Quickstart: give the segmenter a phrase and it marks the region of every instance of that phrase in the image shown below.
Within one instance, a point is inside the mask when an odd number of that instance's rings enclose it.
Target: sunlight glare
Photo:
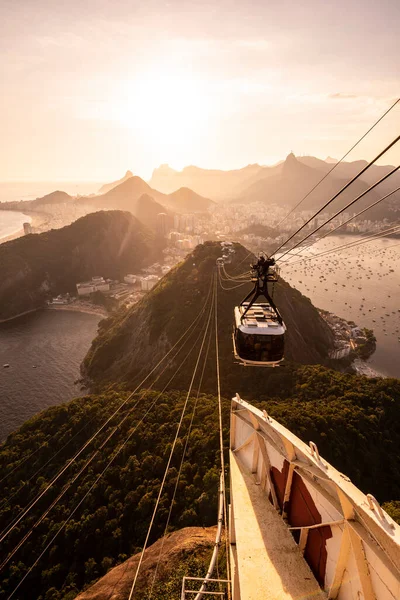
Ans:
[[[118,101],[115,108],[117,112],[116,116],[118,120],[131,129],[135,130],[142,140],[146,140],[146,145],[155,145],[159,148],[168,149],[168,153],[177,159],[181,152],[189,149],[200,140],[204,131],[209,125],[209,120],[211,113],[211,105],[210,94],[207,90],[207,84],[197,79],[190,73],[174,71],[164,71],[153,70],[127,84],[124,91],[124,101]]]

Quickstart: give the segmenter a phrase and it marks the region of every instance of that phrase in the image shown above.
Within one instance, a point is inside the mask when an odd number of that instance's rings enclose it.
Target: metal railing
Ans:
[[[189,582],[199,581],[204,583],[204,577],[194,577],[184,576],[183,578],[182,585],[181,600],[192,600],[192,595],[199,594],[199,590],[186,589],[186,583]],[[227,598],[227,589],[224,590],[214,591],[202,591],[201,593],[208,596],[212,597]],[[209,578],[206,583],[218,583],[223,585],[227,588],[227,584],[230,583],[230,580],[224,579],[213,579]],[[186,596],[187,593],[190,596]]]

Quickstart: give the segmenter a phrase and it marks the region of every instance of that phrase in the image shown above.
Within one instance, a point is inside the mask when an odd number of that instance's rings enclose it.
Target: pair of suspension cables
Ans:
[[[179,475],[181,471],[185,455],[205,369],[211,340],[210,326],[213,309],[216,314],[216,280],[213,276],[204,306],[184,333],[135,389],[119,406],[52,479],[46,487],[22,509],[3,531],[0,535],[0,541],[5,540],[11,533],[28,515],[39,501],[44,497],[60,478],[77,460],[89,446],[122,410],[149,379],[152,374],[169,358],[161,372],[147,389],[150,389],[167,369],[172,365],[186,343],[190,340],[196,326],[208,310],[208,316],[204,330],[199,333],[190,351],[186,353],[185,359],[180,362],[175,372],[127,437],[112,454],[110,459],[104,468],[81,499],[71,511],[68,517],[60,526],[14,589],[8,598],[12,598],[45,554],[54,543],[57,537],[63,530],[101,479],[134,434],[185,363],[194,350],[201,336],[202,341],[184,406],[178,426],[165,473],[139,563],[132,587],[130,598],[132,597],[143,556],[161,497],[165,482],[190,396],[197,371],[199,367],[200,357],[203,352],[207,335],[209,336],[199,387],[186,440],[184,453],[182,457]],[[133,407],[129,409],[125,415],[107,436],[98,449],[94,452],[51,504],[41,515],[18,543],[10,550],[0,566],[0,570],[4,569],[10,561],[49,513],[60,501],[67,491],[73,485],[92,462],[96,456],[104,452],[104,448],[111,438],[138,406],[147,390],[139,395]],[[179,478],[175,486],[174,493],[165,530],[167,532]],[[152,590],[157,576],[158,563],[153,579]],[[21,461],[8,475],[22,465]],[[219,393],[219,411],[221,411]]]
[[[164,546],[165,536],[167,532],[176,493],[189,440],[195,412],[199,396],[201,384],[203,379],[211,341],[211,319],[214,311],[216,367],[220,450],[220,480],[218,518],[218,523],[215,543],[208,570],[201,587],[194,600],[201,600],[206,592],[208,581],[212,576],[218,559],[218,555],[221,542],[223,528],[225,532],[225,542],[228,588],[228,598],[230,598],[230,577],[227,520],[227,503],[226,496],[224,450],[221,391],[220,378],[218,328],[218,300],[216,275],[213,274],[212,282],[213,288],[213,296],[207,321],[198,355],[174,439],[149,526],[136,569],[128,600],[132,600],[137,583],[151,531],[153,526],[174,452],[197,372],[199,368],[201,356],[205,347],[205,356],[198,390],[194,405],[176,482],[162,541],[150,589],[150,599],[152,595]],[[206,345],[206,337],[210,337]]]
[[[400,136],[397,136],[389,145],[364,167],[331,198],[291,235],[275,249],[271,256],[275,256],[281,250],[321,213],[353,183],[395,145],[399,141]],[[282,225],[318,187],[371,132],[400,102],[399,97],[384,113],[329,170],[300,200],[283,218],[276,227]],[[284,256],[289,254],[325,226],[385,180],[394,174],[400,167],[398,165],[387,174],[352,201],[330,218],[303,238],[295,243],[291,248],[286,250],[278,256],[277,261],[281,261]],[[323,237],[330,234],[368,210],[372,208],[388,198],[388,197],[399,191],[399,187],[373,203],[331,231],[326,232]],[[241,262],[241,264],[250,257],[253,253],[249,252]],[[294,255],[290,255],[287,260],[282,262],[287,262]]]
[[[93,452],[76,474],[64,487],[57,497],[35,522],[23,537],[8,553],[0,565],[0,571],[5,568],[10,561],[49,513],[60,501],[65,494],[99,454],[104,454],[106,445],[119,429],[129,416],[133,414],[146,392],[141,393],[134,404],[112,429],[109,434],[107,428],[117,416],[121,416],[121,411],[127,408],[129,403],[146,383],[149,390],[160,378],[167,368],[172,365],[177,356],[193,334],[196,326],[202,318],[212,296],[212,288],[211,284],[208,295],[203,307],[188,328],[171,348],[157,363],[129,395],[119,405],[95,432],[51,479],[44,489],[39,492],[11,521],[0,534],[0,542],[4,542],[16,528],[20,528],[38,502],[43,499],[60,479],[76,462],[84,453],[86,449],[106,431],[108,435],[101,443],[98,449]],[[150,386],[149,379],[161,366],[165,366]],[[25,575],[25,579],[40,559],[41,554]],[[22,579],[9,598],[11,598],[23,582]],[[60,533],[67,523],[66,520],[56,535]],[[175,375],[184,363],[180,363]],[[78,507],[70,515],[68,521],[76,511]],[[10,501],[14,494],[5,501]],[[47,461],[43,467],[47,465],[51,461]],[[119,451],[113,457],[114,461]],[[191,351],[195,348],[196,341]]]

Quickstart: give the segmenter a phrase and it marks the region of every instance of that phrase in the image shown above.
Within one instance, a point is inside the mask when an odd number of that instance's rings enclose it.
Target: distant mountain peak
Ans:
[[[330,163],[337,163],[338,161],[338,160],[330,156],[328,156],[325,160],[325,162]]]
[[[286,158],[283,164],[283,173],[286,174],[290,173],[295,172],[295,173],[300,169],[304,170],[304,166],[298,159],[294,154],[292,151]]]
[[[50,204],[59,204],[68,202],[72,200],[72,197],[64,191],[57,190],[50,193],[40,198],[37,198],[31,202],[31,206],[36,207],[43,205]]]
[[[133,175],[132,171],[128,170],[127,170],[124,176],[120,179],[111,183],[107,184],[105,184],[100,188],[99,192],[100,194],[104,194],[108,192],[112,189],[116,187],[127,180],[133,177]]]
[[[184,193],[182,192],[188,193],[188,192],[192,194],[196,194],[196,192],[195,192],[188,187],[187,186],[183,186],[179,188],[172,194],[180,193],[178,192]]]
[[[167,204],[169,204],[171,208],[180,212],[203,212],[207,210],[210,205],[214,204],[215,202],[198,194],[188,187],[184,186],[173,192],[167,196]]]
[[[167,176],[168,175],[177,173],[179,171],[177,171],[171,167],[166,163],[165,164],[161,164],[160,166],[155,168],[153,171],[153,175],[156,174]]]

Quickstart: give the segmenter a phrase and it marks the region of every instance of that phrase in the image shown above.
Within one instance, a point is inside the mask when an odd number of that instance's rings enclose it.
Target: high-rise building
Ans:
[[[165,238],[168,232],[167,215],[166,213],[159,213],[157,216],[157,233],[161,236]]]
[[[25,222],[24,224],[23,222],[24,235],[27,235],[32,233],[32,228],[31,223],[27,222]]]

